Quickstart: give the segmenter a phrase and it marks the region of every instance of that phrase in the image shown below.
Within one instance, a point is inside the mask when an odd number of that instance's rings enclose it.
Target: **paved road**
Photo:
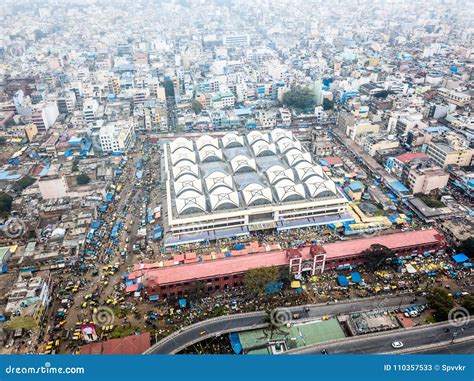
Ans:
[[[401,341],[404,345],[403,352],[409,353],[410,349],[444,342],[448,343],[452,340],[455,329],[448,321],[447,323],[389,331],[382,334],[376,334],[368,336],[361,336],[353,338],[347,338],[331,344],[327,343],[292,351],[292,353],[305,354],[320,353],[324,349],[330,354],[359,354],[382,353],[395,353],[400,351],[393,348],[391,344],[395,341]],[[456,340],[460,340],[471,337],[474,341],[474,320],[470,320],[467,324],[463,326],[463,332],[459,328]],[[434,354],[438,352],[434,348]],[[449,329],[448,333],[445,329]]]
[[[189,345],[210,336],[217,335],[266,323],[268,315],[264,312],[256,312],[254,313],[230,315],[223,318],[210,319],[190,326],[184,329],[181,333],[173,334],[162,340],[150,348],[146,353],[149,354],[166,354],[175,353]],[[403,304],[407,304],[411,298],[411,294],[402,296],[375,298],[370,298],[319,305],[310,305],[310,312],[305,312],[304,307],[290,307],[289,317],[294,313],[300,314],[300,318],[314,318],[326,315],[333,316],[339,314],[377,309],[397,308]],[[425,303],[424,298],[419,298],[419,303]]]
[[[474,354],[474,338],[473,341],[469,341],[458,343],[454,342],[454,343],[442,348],[434,349],[427,349],[420,351],[415,352],[418,354]]]

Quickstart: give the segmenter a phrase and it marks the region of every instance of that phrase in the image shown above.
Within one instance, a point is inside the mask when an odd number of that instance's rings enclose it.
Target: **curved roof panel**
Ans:
[[[187,191],[175,199],[176,207],[177,211],[179,215],[188,214],[192,214],[200,212],[206,212],[206,201],[204,196],[196,192],[192,191]]]
[[[200,150],[199,153],[200,161],[202,162],[217,161],[222,161],[223,155],[222,156],[222,151],[211,146],[207,146]]]
[[[205,180],[206,185],[208,192],[211,192],[217,189],[217,188],[224,187],[232,191],[234,188],[233,183],[232,176],[225,174],[226,173],[215,171],[217,172],[213,172],[206,177]]]
[[[222,138],[222,143],[224,148],[242,147],[244,146],[244,142],[243,137],[238,135],[234,133],[226,133]]]
[[[302,150],[302,146],[300,142],[298,141],[294,141],[287,138],[282,138],[277,143],[279,151],[283,154],[285,154],[290,151],[290,150],[295,149],[301,152]]]
[[[260,141],[264,141],[268,143],[269,143],[269,137],[267,133],[263,133],[263,134],[259,131],[251,131],[251,132],[247,134],[247,139],[250,145],[252,145],[257,142]]]
[[[242,155],[237,155],[239,156],[234,157],[230,162],[233,172],[234,173],[244,172],[255,171],[256,169],[256,164],[255,159]]]
[[[279,165],[273,165],[272,167],[268,168],[266,172],[269,182],[273,185],[284,179],[287,179],[293,182],[295,180],[293,170],[291,169],[285,169],[281,166]]]
[[[273,142],[276,143],[281,139],[286,138],[293,140],[293,135],[291,131],[289,130],[285,130],[280,128],[276,128],[270,132],[272,139]]]
[[[175,166],[182,161],[187,161],[188,163],[192,163],[196,164],[195,152],[191,151],[183,150],[179,150],[179,152],[177,151],[171,155],[171,159],[173,166]]]
[[[304,152],[304,153],[292,151],[293,152],[290,152],[285,155],[288,165],[292,167],[296,166],[298,163],[302,162],[306,162],[311,163],[311,154],[307,152]]]
[[[305,183],[308,193],[309,197],[313,198],[317,198],[332,197],[337,195],[336,187],[334,182],[330,180],[325,180],[327,181]]]
[[[192,175],[196,178],[200,177],[199,176],[199,169],[197,165],[195,164],[190,163],[187,161],[182,161],[178,163],[173,167],[173,171],[174,179],[176,180],[182,176],[187,175]]]
[[[175,193],[179,198],[179,195],[186,191],[191,190],[195,191],[201,194],[202,194],[202,184],[200,179],[196,179],[194,176],[190,175],[184,175],[179,178],[179,180],[175,181],[174,184]]]
[[[208,135],[203,135],[197,139],[196,142],[196,146],[199,151],[200,151],[205,148],[214,147],[212,148],[218,149],[219,147],[218,140]]]
[[[284,179],[278,183],[275,187],[279,201],[284,202],[290,201],[305,200],[305,190],[303,184],[296,184],[292,181],[288,179]]]
[[[276,148],[274,144],[273,143],[269,144],[263,141],[259,141],[252,145],[252,147],[253,151],[255,155],[256,156],[258,157],[262,156],[275,155],[276,153]]]
[[[176,150],[180,148],[184,148],[190,151],[193,151],[193,142],[183,137],[179,137],[172,141],[170,144],[171,153],[175,152]]]
[[[262,186],[261,184],[255,183],[250,183],[242,190],[242,194],[244,198],[245,202],[248,206],[254,206],[258,205],[269,204],[273,202],[272,192],[270,188]]]
[[[218,188],[213,191],[209,194],[209,198],[212,211],[228,209],[237,208],[239,207],[239,197],[238,192],[231,190],[227,188]]]
[[[299,162],[301,163],[297,164],[295,169],[297,173],[300,180],[303,181],[307,181],[311,178],[315,177],[320,180],[318,181],[323,181],[324,179],[324,175],[321,166],[318,166],[310,164],[306,162]]]

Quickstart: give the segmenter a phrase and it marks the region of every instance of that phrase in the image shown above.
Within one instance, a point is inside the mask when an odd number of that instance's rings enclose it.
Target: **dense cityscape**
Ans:
[[[459,0],[374,1],[268,0],[118,0],[3,0],[0,15],[0,354],[265,354],[414,353],[474,354],[474,276],[474,227],[473,3]]]

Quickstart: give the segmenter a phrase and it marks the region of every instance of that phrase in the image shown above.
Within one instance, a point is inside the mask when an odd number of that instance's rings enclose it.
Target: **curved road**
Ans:
[[[196,343],[204,339],[231,332],[246,330],[263,326],[267,323],[267,313],[262,311],[250,313],[231,315],[207,320],[199,323],[194,324],[170,335],[154,345],[143,354],[172,354],[177,353],[188,346]],[[378,309],[398,308],[402,305],[406,305],[412,297],[412,293],[400,296],[382,297],[359,299],[335,303],[312,305],[308,305],[309,310],[307,313],[303,306],[293,307],[289,307],[287,313],[290,318],[293,313],[299,314],[301,319],[315,318],[327,315],[331,316],[353,312],[357,312]],[[418,303],[426,303],[425,299],[418,297]],[[280,306],[279,310],[285,308]]]

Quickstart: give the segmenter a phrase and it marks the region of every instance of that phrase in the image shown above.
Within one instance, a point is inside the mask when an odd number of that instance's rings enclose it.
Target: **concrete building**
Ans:
[[[346,213],[346,200],[333,181],[326,176],[320,166],[312,163],[311,156],[293,136],[292,131],[276,129],[268,133],[253,131],[245,136],[229,133],[218,139],[205,135],[193,142],[184,138],[179,138],[164,146],[164,170],[166,174],[166,201],[169,237],[165,241],[165,245],[213,239],[247,234],[251,231],[270,229],[285,230],[306,226],[323,225],[351,218]]]
[[[126,152],[132,148],[135,142],[135,127],[134,123],[126,121],[119,121],[121,122],[109,123],[101,127],[99,134],[99,139],[102,151],[107,153],[118,152]]]
[[[375,134],[379,133],[381,127],[377,124],[373,124],[368,120],[360,120],[362,121],[357,121],[352,125],[347,125],[346,128],[346,135],[350,137],[354,141],[358,136],[371,133]]]
[[[48,129],[52,127],[56,120],[59,115],[59,111],[56,103],[49,103],[45,104],[38,105],[38,108],[33,112],[31,116],[31,120],[36,126],[39,133],[45,133]]]
[[[440,88],[439,90],[438,88],[438,93],[448,102],[453,104],[457,106],[464,106],[468,105],[472,97],[468,94],[466,94],[444,88]]]
[[[434,191],[442,189],[447,185],[449,179],[449,175],[442,169],[438,167],[424,168],[420,168],[414,167],[409,170],[408,177],[408,184],[413,193],[415,194],[419,193],[428,194]]]
[[[427,146],[427,154],[431,156],[434,161],[442,167],[445,168],[449,165],[468,166],[470,165],[474,152],[473,149],[464,147],[451,145],[446,141],[431,141]]]

